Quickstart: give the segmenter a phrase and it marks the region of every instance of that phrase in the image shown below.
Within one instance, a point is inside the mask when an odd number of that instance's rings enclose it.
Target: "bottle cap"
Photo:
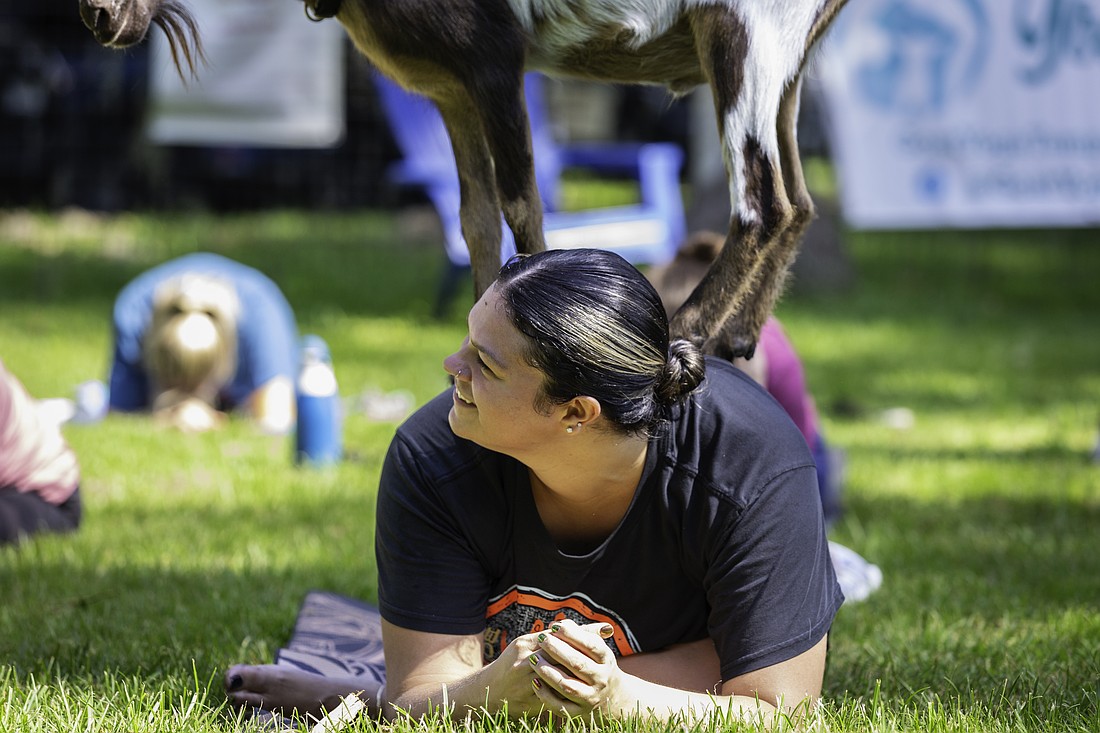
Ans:
[[[330,350],[323,338],[313,334],[308,334],[301,339],[301,358],[303,363],[313,363],[320,362],[330,364],[332,363]]]

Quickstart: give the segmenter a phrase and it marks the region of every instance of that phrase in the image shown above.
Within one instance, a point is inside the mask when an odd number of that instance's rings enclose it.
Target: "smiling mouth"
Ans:
[[[455,402],[460,403],[467,406],[475,406],[475,403],[471,400],[465,397],[461,394],[457,388],[454,389]]]

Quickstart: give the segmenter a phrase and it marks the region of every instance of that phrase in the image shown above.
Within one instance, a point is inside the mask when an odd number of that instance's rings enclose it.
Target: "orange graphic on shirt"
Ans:
[[[486,664],[498,656],[515,636],[541,631],[553,623],[567,618],[581,625],[595,623],[607,623],[613,627],[613,635],[605,641],[617,656],[627,656],[635,653],[639,650],[633,636],[620,619],[610,612],[600,609],[591,600],[581,596],[555,597],[532,588],[514,587],[489,603],[486,615],[486,628],[483,654]]]

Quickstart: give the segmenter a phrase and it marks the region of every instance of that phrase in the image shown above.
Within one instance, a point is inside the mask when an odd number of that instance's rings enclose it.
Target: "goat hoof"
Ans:
[[[757,346],[757,339],[755,336],[743,335],[735,335],[730,338],[730,347],[733,354],[733,358],[741,358],[749,360],[753,357]]]
[[[733,361],[738,358],[751,359],[755,352],[757,344],[755,340],[745,337],[719,337],[708,342],[703,352],[728,361]]]

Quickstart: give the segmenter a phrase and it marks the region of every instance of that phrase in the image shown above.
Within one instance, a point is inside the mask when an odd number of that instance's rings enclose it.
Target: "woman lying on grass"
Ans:
[[[430,402],[400,427],[387,455],[379,491],[376,547],[387,685],[364,691],[362,679],[332,679],[281,666],[234,666],[225,675],[232,703],[316,715],[356,691],[374,715],[392,716],[397,708],[419,717],[446,704],[455,718],[482,710],[511,714],[699,716],[730,709],[748,719],[809,705],[820,695],[829,627],[843,599],[830,562],[813,460],[798,429],[763,389],[728,362],[706,359],[687,341],[669,342],[666,313],[655,290],[636,269],[617,255],[597,250],[554,250],[511,260],[468,315],[469,337],[443,363],[455,386]]]

